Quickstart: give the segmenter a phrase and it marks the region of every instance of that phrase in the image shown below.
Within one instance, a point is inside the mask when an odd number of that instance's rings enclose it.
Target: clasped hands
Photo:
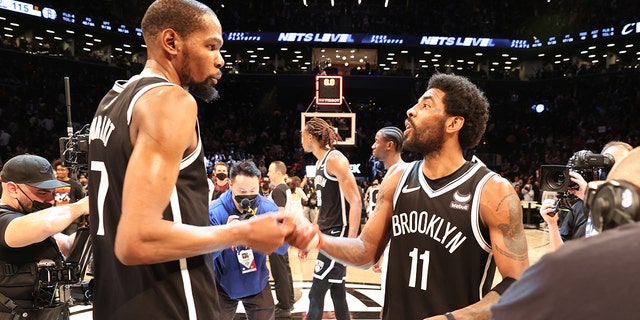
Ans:
[[[312,224],[306,219],[280,213],[270,213],[255,216],[247,220],[240,221],[232,216],[229,217],[228,224],[243,223],[249,224],[249,230],[245,239],[246,245],[261,252],[269,254],[286,242],[302,251],[308,251],[316,247],[308,248],[322,235],[317,225]]]

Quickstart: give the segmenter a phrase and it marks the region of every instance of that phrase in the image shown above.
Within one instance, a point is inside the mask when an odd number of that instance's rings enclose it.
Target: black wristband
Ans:
[[[498,284],[493,288],[490,290],[496,292],[500,295],[502,295],[509,287],[512,283],[516,281],[516,279],[510,277],[506,277]]]
[[[448,319],[446,320],[456,320],[456,319],[451,312],[447,312],[443,315]]]

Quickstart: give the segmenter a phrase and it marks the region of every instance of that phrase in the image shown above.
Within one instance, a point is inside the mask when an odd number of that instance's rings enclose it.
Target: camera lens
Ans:
[[[542,165],[541,168],[541,191],[563,192],[567,191],[570,180],[568,175],[569,169],[567,166],[551,165]]]
[[[558,188],[562,186],[566,180],[566,178],[563,172],[553,172],[553,173],[550,177],[550,184],[556,188]]]

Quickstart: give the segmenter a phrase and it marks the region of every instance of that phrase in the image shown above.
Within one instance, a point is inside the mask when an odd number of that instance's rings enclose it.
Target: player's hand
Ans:
[[[247,235],[245,245],[251,248],[264,253],[269,254],[274,251],[285,242],[285,238],[290,234],[295,227],[295,225],[290,222],[285,221],[285,216],[280,213],[272,213],[268,214],[262,214],[240,222],[250,224],[250,231]]]
[[[321,237],[321,233],[317,225],[313,225],[305,219],[295,219],[296,223],[295,222],[295,227],[292,231],[286,238],[286,240],[290,245],[307,252],[311,250],[316,248]],[[294,219],[293,217],[288,217],[285,219],[293,221]]]
[[[298,259],[303,262],[305,262],[307,260],[308,252],[303,250],[300,250],[299,248],[297,255]]]

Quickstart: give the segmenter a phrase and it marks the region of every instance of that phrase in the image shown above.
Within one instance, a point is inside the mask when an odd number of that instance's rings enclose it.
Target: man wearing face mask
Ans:
[[[0,201],[0,284],[0,320],[20,315],[30,319],[68,319],[68,309],[64,302],[52,301],[46,306],[35,305],[34,293],[38,280],[37,266],[40,261],[48,259],[60,265],[72,246],[74,237],[60,233],[76,219],[90,212],[87,198],[71,204],[53,207],[53,189],[69,185],[56,179],[53,169],[47,160],[38,156],[25,154],[17,156],[6,162],[1,172],[3,192]],[[61,317],[48,318],[52,312]]]
[[[266,264],[266,255],[244,246],[237,246],[212,253],[221,312],[219,319],[233,320],[239,302],[242,302],[249,320],[273,320],[275,307],[268,280],[269,274]],[[209,215],[211,224],[215,226],[234,223],[242,219],[249,219],[256,215],[279,211],[278,207],[274,202],[259,194],[260,186],[261,172],[252,161],[243,161],[234,165],[230,171],[230,189],[221,196],[209,206]],[[285,243],[274,252],[285,255],[289,245]]]
[[[212,175],[213,175],[212,179],[214,183],[214,189],[213,194],[212,201],[216,199],[223,193],[229,189],[228,168],[229,170],[227,163],[222,162],[215,163]]]

